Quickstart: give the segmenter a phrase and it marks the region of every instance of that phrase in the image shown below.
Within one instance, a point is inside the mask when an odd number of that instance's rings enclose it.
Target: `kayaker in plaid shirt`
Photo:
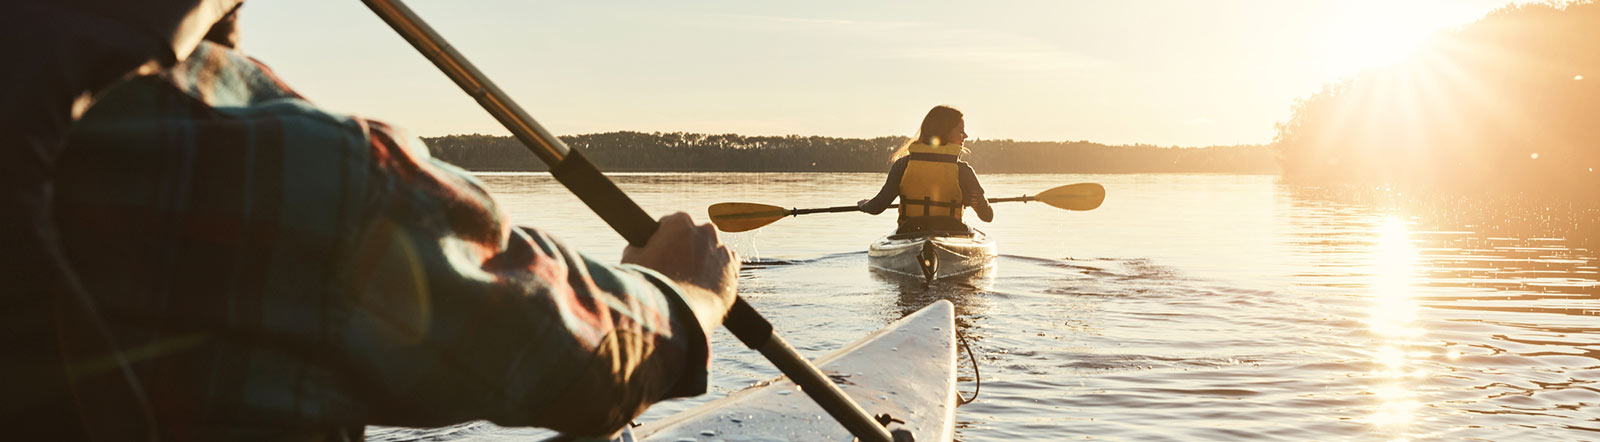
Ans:
[[[70,381],[82,429],[60,429],[101,439],[224,440],[360,440],[364,425],[437,426],[483,418],[509,426],[542,426],[576,434],[597,435],[617,430],[655,401],[704,393],[709,355],[707,337],[721,322],[737,288],[737,261],[708,225],[696,225],[683,213],[667,216],[647,247],[626,249],[622,265],[598,262],[535,229],[514,226],[478,181],[464,171],[430,157],[422,143],[383,123],[322,111],[298,95],[263,65],[237,51],[226,19],[185,60],[107,83],[40,173],[52,188],[48,228],[58,235],[42,247],[65,257],[69,270],[37,278],[69,277],[92,302],[95,315],[58,314],[63,373]],[[53,146],[34,137],[23,144],[8,130],[5,149]],[[119,352],[109,352],[97,330],[108,332]],[[122,367],[132,368],[134,392],[130,393]],[[28,286],[39,292],[62,291],[43,283]]]

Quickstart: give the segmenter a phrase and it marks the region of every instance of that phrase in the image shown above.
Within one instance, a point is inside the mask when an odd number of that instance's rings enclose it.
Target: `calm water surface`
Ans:
[[[894,228],[893,215],[823,214],[789,218],[755,232],[724,235],[747,260],[760,260],[741,273],[741,290],[804,354],[820,356],[936,299],[951,299],[981,367],[981,396],[956,412],[960,441],[1100,439],[1109,440],[1600,440],[1600,284],[1595,257],[1600,211],[1564,203],[1544,203],[1525,197],[1415,197],[1377,189],[1331,190],[1290,186],[1263,175],[988,175],[982,178],[990,196],[1017,196],[1075,182],[1102,182],[1109,194],[1103,207],[1091,212],[1067,212],[1037,204],[996,204],[996,223],[978,225],[998,240],[1003,255],[991,283],[923,286],[877,276],[866,269],[865,244]],[[682,209],[703,218],[706,205],[723,201],[761,202],[796,207],[836,206],[870,196],[882,182],[879,174],[637,174],[616,176],[621,186],[657,216]],[[481,175],[516,221],[538,226],[595,255],[616,259],[625,243],[547,175]],[[659,404],[640,420],[658,418],[777,375],[776,369],[724,331],[715,334],[711,393],[704,397]],[[549,433],[477,422],[439,429],[369,428],[373,440],[535,440]],[[962,367],[964,395],[973,391],[971,368]]]

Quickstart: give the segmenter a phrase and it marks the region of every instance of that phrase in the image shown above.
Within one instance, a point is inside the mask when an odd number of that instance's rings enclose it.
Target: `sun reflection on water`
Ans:
[[[1426,351],[1417,351],[1415,339],[1426,332],[1415,323],[1419,305],[1412,297],[1412,284],[1417,271],[1418,250],[1411,241],[1406,222],[1392,217],[1384,220],[1377,232],[1378,237],[1372,252],[1373,267],[1372,304],[1367,325],[1379,342],[1370,354],[1376,367],[1370,375],[1375,381],[1370,392],[1381,402],[1368,420],[1379,431],[1394,435],[1396,440],[1405,440],[1406,427],[1414,420],[1415,411],[1423,405],[1416,398],[1414,386],[1427,376],[1422,370],[1411,367],[1411,360],[1430,357]]]

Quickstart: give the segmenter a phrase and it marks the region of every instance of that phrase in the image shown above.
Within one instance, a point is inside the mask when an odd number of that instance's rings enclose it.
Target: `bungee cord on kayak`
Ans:
[[[958,330],[957,337],[961,347],[968,356],[974,373],[974,388],[971,398],[961,397],[957,397],[958,406],[963,406],[977,400],[981,390],[982,376],[978,366],[978,363],[965,335]]]

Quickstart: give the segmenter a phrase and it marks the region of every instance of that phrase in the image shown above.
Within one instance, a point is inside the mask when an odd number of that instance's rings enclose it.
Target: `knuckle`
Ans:
[[[690,228],[686,223],[679,219],[664,219],[660,226],[660,230],[670,232],[675,235],[680,235]]]

